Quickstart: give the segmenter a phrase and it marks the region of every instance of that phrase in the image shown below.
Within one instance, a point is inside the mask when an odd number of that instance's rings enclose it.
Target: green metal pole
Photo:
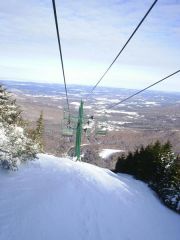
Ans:
[[[80,154],[81,156],[81,147],[80,149],[81,143],[82,132],[83,116],[83,102],[82,99],[80,105],[79,109],[79,113],[77,126],[76,131],[76,138],[75,153],[75,158],[76,156],[78,161],[79,160],[81,159]]]

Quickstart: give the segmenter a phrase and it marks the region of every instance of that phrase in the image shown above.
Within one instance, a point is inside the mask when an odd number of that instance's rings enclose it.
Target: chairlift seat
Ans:
[[[69,128],[64,128],[62,131],[62,135],[65,137],[71,137],[75,134],[74,133],[73,129]]]
[[[107,129],[97,129],[95,133],[97,135],[105,136],[107,133]]]

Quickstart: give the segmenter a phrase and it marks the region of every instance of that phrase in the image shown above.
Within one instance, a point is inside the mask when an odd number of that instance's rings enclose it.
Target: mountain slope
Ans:
[[[58,239],[69,240],[147,240],[178,240],[180,233],[180,216],[163,206],[159,201],[151,190],[143,183],[133,179],[129,176],[121,174],[117,176],[108,170],[99,168],[89,164],[78,162],[74,162],[67,159],[59,159],[52,156],[40,154],[38,160],[25,165],[15,172],[10,172],[0,171],[0,239],[3,240],[54,240]]]

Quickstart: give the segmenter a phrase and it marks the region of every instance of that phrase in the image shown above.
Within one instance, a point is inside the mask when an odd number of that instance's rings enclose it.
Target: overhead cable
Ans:
[[[107,109],[111,109],[120,104],[128,100],[141,93],[154,86],[160,83],[161,82],[162,82],[171,77],[175,75],[180,72],[180,70],[177,71],[171,74],[156,82],[143,89],[139,91],[137,91],[137,92],[122,100],[117,103],[114,104]]]
[[[153,8],[157,2],[159,0],[155,0],[144,16],[139,23],[135,29],[126,42],[115,58],[107,69],[95,85],[90,92],[89,96],[92,92],[93,94],[93,92],[102,80],[113,65],[121,54],[126,47],[137,31],[146,18]]]
[[[69,103],[68,94],[66,80],[64,66],[62,52],[61,46],[60,35],[59,30],[57,17],[56,6],[55,0],[52,0],[53,8],[54,15],[56,28],[58,42],[59,50],[60,57],[62,70],[64,83],[65,90],[66,96],[66,100],[69,114],[70,116],[70,110]]]

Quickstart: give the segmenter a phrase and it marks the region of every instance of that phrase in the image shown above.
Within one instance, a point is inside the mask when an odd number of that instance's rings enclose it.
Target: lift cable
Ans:
[[[113,65],[116,61],[120,55],[126,47],[137,31],[146,18],[153,8],[157,2],[159,0],[155,0],[149,9],[139,23],[135,29],[126,42],[115,58],[107,69],[96,84],[95,85],[90,92],[90,94],[89,95],[93,93],[93,92],[102,80]]]
[[[180,72],[180,70],[177,71],[171,74],[156,82],[141,90],[122,100],[117,103],[114,104],[107,109],[111,109],[120,104],[128,100],[141,93],[154,86],[160,83],[161,82],[162,82],[171,77],[175,75]]]
[[[66,99],[69,115],[69,121],[70,119],[70,111],[69,102],[67,88],[65,73],[63,61],[62,51],[61,46],[60,35],[59,30],[57,17],[56,6],[55,0],[52,0],[53,8],[54,15],[56,28],[58,43],[59,47],[59,51],[61,63],[62,70],[64,83],[65,91],[66,95]]]

